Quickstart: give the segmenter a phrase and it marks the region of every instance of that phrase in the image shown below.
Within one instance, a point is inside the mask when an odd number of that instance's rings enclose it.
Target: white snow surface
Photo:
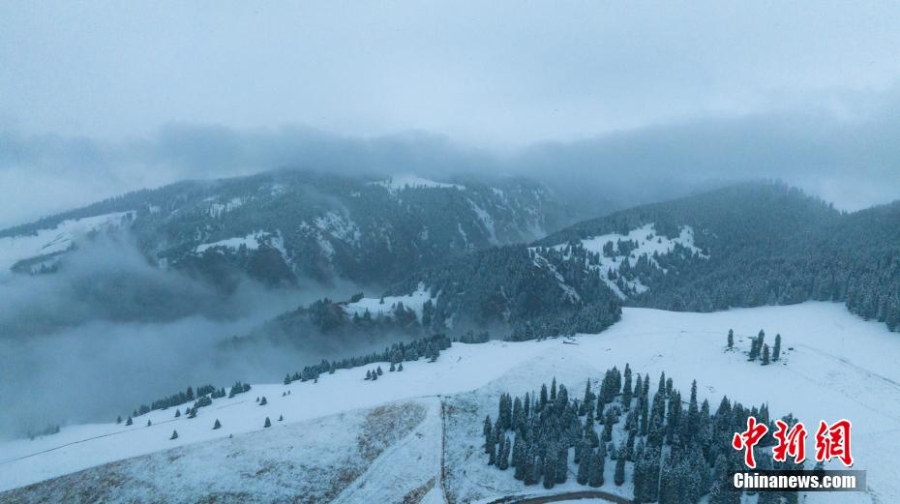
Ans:
[[[246,246],[247,250],[257,250],[264,241],[264,238],[271,234],[264,231],[257,231],[241,237],[233,237],[215,242],[198,245],[195,249],[196,253],[201,254],[210,249],[227,249],[238,250],[242,245]]]
[[[79,219],[65,220],[53,228],[38,230],[34,235],[22,235],[0,238],[0,271],[8,270],[19,261],[36,257],[64,252],[74,245],[79,239],[90,233],[121,228],[125,218],[133,212],[118,212]]]
[[[329,211],[323,215],[314,219],[315,226],[321,231],[351,244],[358,244],[361,234],[359,229],[355,222],[333,211]]]
[[[420,283],[415,291],[407,295],[399,296],[386,296],[383,298],[363,298],[358,301],[344,305],[345,312],[352,317],[354,315],[363,316],[367,310],[374,319],[380,316],[391,315],[394,311],[398,303],[402,303],[405,308],[413,310],[416,314],[418,320],[421,321],[424,303],[431,299],[436,299],[431,296],[430,292],[423,283]]]
[[[419,177],[413,174],[400,174],[381,181],[375,182],[372,184],[383,186],[393,193],[411,188],[452,188],[460,190],[464,190],[466,187],[458,184],[444,183],[435,181]]]
[[[610,269],[617,273],[627,259],[632,266],[644,254],[653,265],[660,268],[654,258],[654,254],[661,256],[671,253],[678,243],[701,257],[707,258],[694,243],[694,232],[691,226],[682,226],[678,237],[671,239],[656,233],[655,224],[651,223],[635,229],[624,235],[616,233],[601,235],[581,240],[583,247],[589,252],[599,253],[600,257],[599,265],[588,265],[601,276],[601,278],[621,299],[628,297],[609,276]],[[619,240],[636,242],[638,246],[626,255],[618,250],[617,244]],[[645,292],[648,288],[638,279],[625,282],[638,293]],[[603,248],[607,243],[611,243],[615,252],[615,257],[606,257],[603,253]],[[557,250],[564,250],[568,244],[560,244],[550,248]],[[539,253],[539,248],[531,247],[532,252]]]
[[[376,381],[363,381],[366,369],[359,368],[322,376],[318,383],[262,384],[232,399],[217,399],[195,419],[173,418],[173,409],[151,412],[135,419],[132,427],[111,423],[67,426],[57,435],[0,443],[0,490],[10,489],[102,464],[167,449],[262,430],[263,418],[284,415],[286,424],[407,399],[442,396],[452,405],[469,405],[468,409],[447,424],[448,450],[444,457],[452,472],[446,483],[458,502],[485,501],[511,493],[541,493],[541,488],[524,487],[507,472],[487,466],[479,448],[481,423],[486,413],[494,416],[500,392],[522,395],[555,378],[569,389],[572,397],[580,397],[586,378],[599,379],[608,367],[629,365],[637,372],[650,375],[654,387],[661,370],[686,394],[693,379],[697,379],[699,400],[708,399],[714,411],[724,394],[748,406],[768,403],[773,418],[792,413],[812,429],[821,420],[832,422],[845,417],[853,422],[852,447],[856,469],[868,470],[868,493],[809,493],[807,503],[900,502],[900,463],[896,458],[900,433],[900,338],[877,322],[866,322],[850,314],[842,304],[811,302],[793,306],[738,309],[708,314],[680,313],[634,308],[624,308],[622,321],[600,335],[577,335],[572,345],[557,339],[516,343],[496,341],[475,345],[455,344],[434,362],[407,362],[402,373],[386,373]],[[746,360],[744,353],[759,330],[764,329],[770,344],[778,332],[782,335],[783,360],[766,367]],[[406,457],[384,465],[384,478],[402,478],[403,465],[420,463]],[[372,465],[363,488],[378,485],[381,477]],[[628,494],[631,483],[616,488],[608,477],[603,490]],[[725,351],[726,333],[734,328],[736,351]],[[552,490],[584,489],[571,481]],[[213,417],[222,420],[222,430],[210,430]],[[261,408],[255,401],[256,396],[267,396],[269,404]],[[173,428],[181,435],[176,441],[168,440]],[[814,453],[812,435],[806,453]]]

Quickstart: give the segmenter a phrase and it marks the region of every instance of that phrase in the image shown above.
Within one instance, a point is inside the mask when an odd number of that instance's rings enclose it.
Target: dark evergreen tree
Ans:
[[[501,443],[501,447],[499,453],[499,459],[497,465],[500,470],[506,470],[509,466],[509,462],[511,447],[511,442],[508,437],[504,437]]]
[[[181,417],[181,414],[180,409],[176,409],[176,411],[174,417],[177,418]]]
[[[728,349],[732,349],[734,345],[734,337],[733,330],[729,329],[727,340],[727,347]]]
[[[634,499],[636,503],[648,503],[657,501],[658,497],[658,489],[660,469],[660,453],[658,449],[649,446],[645,449],[641,450],[642,455],[636,459],[634,470]]]
[[[776,334],[772,358],[773,361],[777,361],[780,359],[781,347],[781,338],[780,334]]]
[[[583,440],[580,444],[579,452],[578,470],[576,476],[577,483],[584,485],[588,484],[590,473],[592,469],[592,458],[593,450],[591,450],[588,443]]]
[[[173,440],[178,439],[179,436],[178,435],[177,430],[173,430],[173,432],[170,438],[170,440]]]
[[[615,471],[614,476],[614,482],[616,486],[620,486],[624,483],[625,479],[625,466],[627,458],[624,447],[619,447],[618,453],[616,459]]]
[[[268,428],[271,427],[271,422],[268,416],[267,418],[266,416],[264,424],[264,428]]]
[[[221,428],[221,424],[219,420],[217,418],[214,423],[213,430],[217,430]]]
[[[483,435],[485,439],[485,446],[484,444],[485,453],[489,453],[489,444],[492,443],[495,437],[493,433],[493,424],[489,415],[487,415],[483,423]]]
[[[770,350],[768,344],[764,344],[763,346],[762,357],[762,365],[769,365],[770,363]]]
[[[630,408],[633,394],[632,385],[632,372],[628,364],[626,364],[624,374],[624,380],[622,402],[625,410],[628,411]]]
[[[552,450],[548,449],[543,459],[542,467],[543,483],[543,487],[546,489],[552,489],[556,483],[556,469],[557,465],[556,458],[556,453]]]
[[[130,426],[133,425],[133,421],[131,416],[128,416],[128,417],[125,424],[126,426]]]

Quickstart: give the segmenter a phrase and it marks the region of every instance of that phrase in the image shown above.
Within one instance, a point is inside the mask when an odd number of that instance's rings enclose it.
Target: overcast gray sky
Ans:
[[[681,2],[541,2],[527,1],[457,2],[247,2],[243,1],[61,2],[7,1],[0,3],[0,136],[0,226],[147,185],[156,185],[196,174],[196,165],[165,159],[165,148],[175,152],[194,137],[172,138],[173,132],[214,131],[241,138],[284,137],[284,126],[293,125],[342,135],[371,137],[419,131],[445,136],[453,142],[507,155],[547,142],[622,142],[622,135],[657,138],[656,147],[669,144],[667,132],[674,132],[682,151],[708,144],[723,127],[740,143],[742,127],[779,126],[768,138],[784,145],[826,146],[841,138],[873,134],[896,138],[878,128],[898,125],[883,109],[897,111],[900,70],[900,2],[730,2],[718,0]],[[870,157],[853,161],[825,159],[831,178],[809,182],[823,158],[806,152],[783,154],[760,172],[806,183],[806,188],[838,185],[821,195],[838,200],[844,190],[833,174],[867,173],[859,194],[844,202],[851,209],[900,196],[883,187],[900,173],[889,145],[871,154],[863,141],[848,148]],[[201,176],[225,175],[266,168],[277,159],[259,157],[220,170],[208,163]],[[767,146],[760,143],[740,145],[741,157]],[[692,166],[671,164],[670,172],[690,172]],[[702,149],[682,159],[709,159]],[[734,166],[724,153],[714,162]],[[582,169],[605,169],[583,163]]]

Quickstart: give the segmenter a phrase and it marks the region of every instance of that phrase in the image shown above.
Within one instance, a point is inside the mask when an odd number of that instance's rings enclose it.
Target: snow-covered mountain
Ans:
[[[845,301],[852,312],[885,323],[891,331],[900,329],[900,202],[844,214],[822,201],[805,195],[800,190],[776,183],[746,183],[682,199],[642,206],[583,222],[539,240],[533,248],[539,255],[587,265],[601,275],[605,283],[629,304],[673,310],[710,311],[741,307],[797,303],[810,300]]]
[[[482,444],[483,417],[496,415],[499,395],[533,393],[553,378],[579,398],[589,378],[596,392],[604,369],[628,363],[635,373],[648,374],[654,382],[662,371],[685,393],[696,378],[698,398],[716,406],[724,396],[748,404],[767,404],[772,416],[792,415],[808,425],[843,418],[852,419],[854,467],[868,471],[867,493],[809,493],[804,498],[807,503],[895,502],[900,496],[891,441],[900,433],[900,376],[894,362],[900,343],[882,324],[862,321],[837,303],[811,302],[795,306],[740,309],[704,314],[625,308],[622,320],[603,334],[524,342],[455,343],[434,361],[407,361],[402,372],[386,371],[375,382],[363,379],[378,363],[321,376],[318,381],[255,385],[246,393],[215,399],[194,418],[175,417],[172,407],[137,416],[131,426],[113,423],[64,426],[60,433],[0,444],[0,491],[0,500],[18,502],[77,501],[130,502],[164,501],[169,502],[287,502],[304,495],[308,502],[367,502],[373,499],[394,502],[488,502],[507,495],[555,494],[587,489],[574,481],[575,464],[568,482],[549,491],[537,486],[523,486],[511,473],[488,465]],[[751,339],[760,329],[783,336],[784,352],[780,360],[766,367],[745,358]],[[626,483],[614,485],[613,463],[607,459],[603,491],[631,498],[633,463],[628,461]],[[727,330],[735,330],[735,350],[726,349]],[[622,442],[621,426],[614,431],[614,442]],[[266,406],[255,401],[267,397]]]
[[[572,219],[544,186],[523,179],[462,177],[447,183],[409,175],[375,179],[286,170],[247,177],[206,182],[184,182],[154,190],[141,191],[0,232],[0,269],[36,273],[53,270],[59,257],[96,233],[123,228],[134,234],[143,253],[161,266],[186,271],[228,287],[237,274],[246,274],[271,285],[303,278],[323,280],[342,278],[361,283],[383,283],[397,281],[418,268],[490,246],[529,241],[556,229]]]

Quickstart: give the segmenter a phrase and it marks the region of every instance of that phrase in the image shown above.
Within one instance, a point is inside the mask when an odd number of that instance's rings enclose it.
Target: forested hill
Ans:
[[[846,302],[853,313],[886,322],[893,331],[900,327],[900,203],[849,214],[839,212],[830,205],[781,183],[742,184],[679,200],[643,206],[578,224],[532,244],[490,248],[416,271],[377,298],[357,297],[350,302],[318,304],[286,316],[269,327],[291,335],[312,323],[323,330],[354,330],[401,326],[418,330],[463,332],[473,328],[492,328],[517,340],[576,332],[599,332],[618,319],[622,303],[680,311],[714,311],[737,307],[791,304],[813,299]]]
[[[781,183],[746,183],[684,199],[643,206],[575,225],[538,241],[534,248],[539,254],[594,264],[594,269],[629,304],[675,310],[711,311],[737,307],[798,303],[809,299],[844,301],[855,314],[887,323],[892,331],[900,327],[900,204],[896,203],[853,213],[841,213],[827,204]]]
[[[491,246],[531,241],[572,221],[568,211],[543,185],[526,179],[469,176],[437,181],[406,175],[385,178],[335,175],[310,171],[282,170],[252,176],[210,181],[183,182],[153,190],[140,191],[0,232],[0,269],[32,273],[51,272],[58,267],[60,257],[97,233],[113,229],[126,229],[135,237],[143,253],[154,262],[204,277],[227,287],[244,273],[268,284],[292,282],[298,278],[325,280],[341,278],[363,284],[374,283],[384,285],[401,279],[411,271]]]

